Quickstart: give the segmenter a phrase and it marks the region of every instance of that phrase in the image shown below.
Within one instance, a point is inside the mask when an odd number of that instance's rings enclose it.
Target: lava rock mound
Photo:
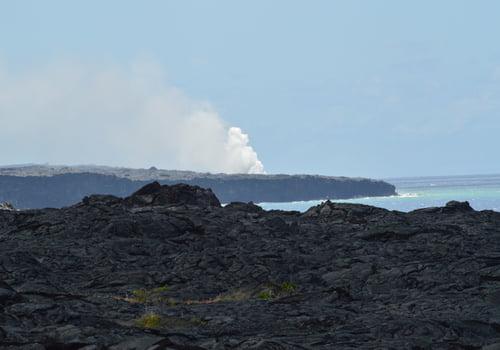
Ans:
[[[162,185],[155,181],[143,187],[125,199],[125,203],[132,206],[155,206],[178,205],[183,204],[204,207],[220,207],[220,202],[211,189],[205,189],[198,186],[193,186],[185,184],[167,185]]]

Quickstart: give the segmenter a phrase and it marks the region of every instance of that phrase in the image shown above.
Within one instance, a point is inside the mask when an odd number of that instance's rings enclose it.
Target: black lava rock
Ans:
[[[69,208],[21,211],[0,210],[0,349],[140,349],[468,349],[495,348],[500,342],[500,212],[475,211],[466,203],[452,202],[441,208],[431,208],[405,213],[361,205],[326,202],[304,213],[263,210],[254,204],[235,203],[222,207],[211,191],[189,186],[163,186],[153,183],[124,199],[112,196],[94,195]]]
[[[125,199],[125,204],[126,203],[132,206],[161,206],[181,204],[191,205],[203,207],[220,207],[220,202],[210,189],[205,189],[198,186],[191,186],[186,184],[166,185],[162,185],[155,181],[143,187]]]

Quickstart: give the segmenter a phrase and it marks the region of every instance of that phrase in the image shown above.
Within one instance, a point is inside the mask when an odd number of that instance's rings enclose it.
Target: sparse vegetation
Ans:
[[[162,286],[157,288],[149,289],[136,289],[131,292],[132,296],[130,297],[126,297],[125,300],[132,303],[152,304],[154,303],[167,302],[171,299],[161,296],[164,292],[168,291],[168,286]]]
[[[152,304],[168,304],[169,306],[173,306],[181,304],[187,305],[206,304],[212,304],[226,302],[236,302],[248,300],[256,296],[253,292],[242,290],[238,290],[231,292],[220,294],[212,298],[199,300],[177,300],[165,296],[162,294],[168,291],[168,286],[163,286],[151,289],[138,289],[131,292],[132,296],[124,298],[117,298],[131,303]],[[271,300],[287,296],[293,294],[297,289],[297,285],[289,281],[286,281],[280,284],[271,284],[265,287],[264,289],[257,293],[256,297],[261,300]]]
[[[258,295],[258,298],[262,300],[271,300],[273,298],[273,294],[271,290],[263,290],[265,291],[261,291]]]
[[[159,287],[151,290],[139,289],[131,292],[132,296],[130,297],[114,297],[118,300],[123,300],[131,303],[152,304],[166,304],[170,306],[173,306],[181,304],[187,305],[206,304],[211,304],[223,302],[235,302],[247,300],[251,298],[252,292],[239,290],[232,292],[220,294],[212,298],[199,300],[178,300],[161,295],[162,293],[168,291],[168,287]]]
[[[291,294],[295,292],[297,288],[297,286],[293,283],[288,281],[281,283],[279,290],[280,288],[280,292],[287,294]]]
[[[250,299],[251,293],[241,290],[236,291],[224,294],[220,294],[213,298],[202,300],[188,300],[183,303],[190,305],[195,304],[211,304],[223,302],[234,302],[246,300]]]
[[[297,290],[297,286],[291,282],[287,281],[275,286],[274,284],[269,286],[258,294],[257,297],[262,300],[270,300],[287,296],[293,294]]]
[[[165,317],[158,314],[154,312],[149,312],[139,317],[135,322],[136,326],[141,328],[148,329],[173,328],[183,328],[197,326],[203,326],[207,323],[201,319],[197,317],[191,317],[190,319],[186,319],[174,317]]]
[[[133,297],[129,299],[131,301],[139,303],[146,303],[148,300],[148,294],[146,290],[144,289],[136,289],[138,290],[133,290],[131,293]]]
[[[165,286],[158,287],[151,290],[152,293],[156,293],[156,294],[165,292],[169,290],[168,286],[164,285]]]
[[[136,325],[141,328],[150,329],[156,329],[161,327],[162,325],[162,320],[161,316],[155,313],[151,312],[146,314],[145,314],[138,319],[136,321]]]

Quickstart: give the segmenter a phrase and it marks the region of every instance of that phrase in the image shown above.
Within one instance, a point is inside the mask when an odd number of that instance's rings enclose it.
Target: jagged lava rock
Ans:
[[[212,189],[205,189],[198,186],[191,186],[186,184],[166,185],[161,185],[156,181],[143,187],[125,199],[126,203],[132,206],[160,206],[180,204],[192,205],[204,207],[220,207],[220,202],[211,190]]]
[[[0,349],[134,349],[138,350],[189,349],[471,349],[494,348],[500,341],[500,213],[492,211],[475,211],[467,203],[451,202],[444,207],[423,209],[405,213],[362,205],[326,202],[303,213],[283,211],[266,211],[252,203],[231,203],[222,208],[211,191],[191,186],[162,186],[154,182],[125,199],[108,195],[92,195],[75,205],[60,209],[0,211]]]

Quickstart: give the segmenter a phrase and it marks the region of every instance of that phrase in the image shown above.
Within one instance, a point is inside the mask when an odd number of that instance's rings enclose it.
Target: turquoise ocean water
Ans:
[[[489,209],[497,211],[500,211],[500,175],[472,175],[468,176],[432,177],[398,178],[384,180],[396,186],[397,196],[379,197],[369,197],[346,200],[331,200],[337,202],[359,203],[386,208],[391,210],[408,211],[424,207],[443,206],[450,200],[468,201],[474,209],[479,210]],[[265,209],[275,209],[304,211],[313,206],[322,202],[322,200],[317,200],[313,201],[305,201],[281,203],[258,203]]]

